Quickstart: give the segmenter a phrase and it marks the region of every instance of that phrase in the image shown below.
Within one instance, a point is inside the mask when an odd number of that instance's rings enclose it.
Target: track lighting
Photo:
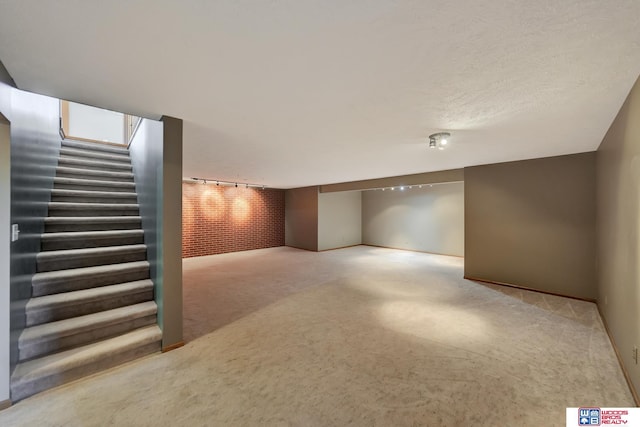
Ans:
[[[192,178],[182,178],[186,182],[192,180],[192,181],[201,182],[205,185],[210,182],[213,183],[215,180],[216,186],[224,185],[222,186],[235,186],[236,189],[240,185],[244,185],[247,190],[251,187],[262,188],[264,191],[267,187],[263,184],[247,183],[243,183],[228,181],[206,178],[190,177]]]

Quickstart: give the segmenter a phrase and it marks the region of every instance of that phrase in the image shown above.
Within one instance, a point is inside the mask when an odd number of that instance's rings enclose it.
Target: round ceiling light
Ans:
[[[450,133],[446,132],[441,132],[429,135],[429,148],[437,148],[443,150],[448,143],[448,138],[450,137]]]

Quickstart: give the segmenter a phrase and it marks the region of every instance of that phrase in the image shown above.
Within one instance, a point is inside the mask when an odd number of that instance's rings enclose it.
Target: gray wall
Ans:
[[[171,146],[169,140],[176,139],[175,128],[166,129],[163,122],[143,119],[129,147],[131,156],[146,243],[148,247],[148,258],[151,265],[151,278],[155,286],[155,298],[158,305],[158,323],[163,332],[163,349],[182,342],[182,298],[181,265],[181,184],[182,140],[176,141],[176,147]],[[175,256],[176,249],[181,266],[177,267],[170,258]],[[175,179],[176,169],[180,169],[180,175],[177,179],[177,189],[171,179]],[[177,248],[169,248],[167,243],[177,244]],[[177,224],[174,210],[179,210]]]
[[[10,128],[8,120],[0,113],[0,408],[2,408],[2,402],[10,399],[10,311],[10,226],[11,222],[10,213],[11,192],[10,183]]]
[[[349,192],[341,192],[318,194],[318,251],[326,250],[362,244],[362,193],[359,191],[351,191]]]
[[[318,188],[317,186],[285,190],[285,245],[307,250],[318,251]]]
[[[31,279],[36,270],[36,257],[40,249],[40,235],[44,230],[44,220],[48,211],[48,205],[60,147],[59,126],[59,105],[57,99],[21,91],[10,86],[4,81],[12,82],[4,76],[0,82],[0,111],[11,124],[11,224],[18,224],[21,232],[19,241],[11,243],[10,270],[10,296],[11,302],[10,321],[11,329],[10,342],[11,368],[17,363],[17,340],[25,325],[25,303],[31,295]]]
[[[633,346],[640,346],[640,85],[637,81],[597,151],[597,194],[598,256],[598,305],[613,338],[620,352],[623,362],[636,389],[640,386],[640,367],[632,359]]]
[[[578,154],[465,168],[465,277],[518,285],[548,292],[588,299],[596,299],[595,260],[596,243],[595,228],[595,153]]]
[[[378,190],[364,191],[362,197],[362,240],[363,244],[450,255],[464,256],[464,183],[458,182],[437,185],[417,187],[384,191]]]

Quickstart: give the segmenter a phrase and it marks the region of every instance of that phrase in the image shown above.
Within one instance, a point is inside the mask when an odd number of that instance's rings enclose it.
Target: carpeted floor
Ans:
[[[144,359],[76,383],[29,398],[0,413],[0,425],[102,426],[107,425],[236,426],[273,425],[321,426],[363,425],[398,426],[565,426],[565,406],[633,406],[632,399],[594,304],[503,287],[482,285],[461,279],[463,259],[362,246],[320,253],[278,248],[184,260],[185,336],[194,340],[178,350]]]

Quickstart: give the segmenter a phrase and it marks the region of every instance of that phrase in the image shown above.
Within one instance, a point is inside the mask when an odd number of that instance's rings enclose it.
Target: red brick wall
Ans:
[[[284,246],[285,242],[284,232],[285,200],[283,190],[247,188],[211,184],[183,183],[183,234],[182,258],[280,246]]]

